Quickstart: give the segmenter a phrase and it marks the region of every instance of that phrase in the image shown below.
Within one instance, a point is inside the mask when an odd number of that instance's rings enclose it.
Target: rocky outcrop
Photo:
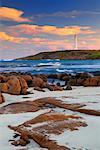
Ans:
[[[50,84],[46,82],[41,78],[39,77],[33,76],[32,82],[31,86],[34,87],[36,88],[34,89],[38,88],[39,89],[46,88],[50,90],[51,91],[60,91],[63,89],[61,87],[53,84]]]
[[[92,77],[93,75],[89,73],[84,73],[86,72],[82,73],[77,73],[75,76],[75,78],[80,79],[81,78],[82,79],[86,79]]]
[[[99,79],[100,81],[100,77],[99,76],[95,76],[95,78],[92,74],[88,73],[77,73],[76,75],[66,74],[50,74],[49,73],[48,78],[52,78],[53,80],[58,79],[60,81],[65,81],[65,86],[71,85],[72,86],[85,86],[87,83],[87,86],[100,86]]]
[[[43,91],[45,90],[42,88],[46,88],[50,90],[51,91],[57,91],[68,90],[72,90],[72,87],[70,86],[100,86],[100,76],[92,76],[91,74],[87,73],[79,73],[75,75],[67,74],[51,74],[47,75],[43,74],[35,75],[33,76],[29,74],[13,73],[4,73],[0,75],[0,91],[6,93],[18,95],[21,94],[27,94],[27,91],[28,87],[33,87],[36,89],[34,90]],[[48,83],[48,80],[49,78],[53,80],[52,83]],[[60,81],[65,81],[65,84],[63,85],[60,84]],[[55,84],[55,79],[58,79],[58,83]],[[65,88],[62,87],[65,86]]]
[[[8,76],[10,77],[6,77],[6,82],[4,83],[0,83],[0,91],[6,93],[17,95],[22,94],[27,94],[27,89],[28,87],[26,82],[23,78],[15,76]]]
[[[70,79],[66,79],[69,77],[67,76],[64,77],[65,81],[65,85],[70,84],[68,85],[75,86],[100,86],[100,76],[95,76],[95,77],[88,73],[82,73],[78,74],[74,75],[76,76],[71,76]]]
[[[84,81],[83,85],[86,86],[100,86],[100,76],[96,77],[88,78]]]

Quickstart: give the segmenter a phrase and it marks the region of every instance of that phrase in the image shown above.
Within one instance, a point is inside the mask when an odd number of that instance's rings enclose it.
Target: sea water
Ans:
[[[70,74],[81,72],[93,72],[100,71],[100,59],[98,60],[62,60],[56,59],[58,60],[1,60],[0,63],[0,72],[26,72],[34,74],[42,74],[59,73],[72,73]]]

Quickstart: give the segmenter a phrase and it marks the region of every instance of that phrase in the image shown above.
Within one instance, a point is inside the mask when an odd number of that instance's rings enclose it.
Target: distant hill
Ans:
[[[46,52],[42,52],[35,55],[33,55],[29,56],[16,59],[17,60],[34,60],[49,59],[100,59],[100,50],[62,50],[64,51],[60,51]]]

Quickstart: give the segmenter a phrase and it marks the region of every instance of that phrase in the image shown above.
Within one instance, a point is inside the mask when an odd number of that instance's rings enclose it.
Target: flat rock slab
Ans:
[[[40,109],[48,108],[52,108],[51,109],[56,107],[63,108],[67,110],[75,111],[78,112],[90,115],[99,116],[100,116],[100,112],[99,110],[89,109],[84,108],[85,105],[86,107],[86,104],[84,103],[70,103],[64,102],[60,100],[58,100],[54,98],[40,98],[42,99],[38,99],[34,101],[26,101],[15,103],[9,104],[0,108],[0,114],[5,114],[10,113],[14,114],[17,113],[30,112],[34,112]]]
[[[79,130],[80,127],[86,127],[87,125],[83,120],[82,118],[78,116],[68,115],[54,113],[50,112],[52,113],[46,113],[39,116],[31,120],[27,121],[24,123],[18,126],[9,126],[9,128],[13,130],[19,134],[20,135],[20,139],[17,141],[16,140],[11,143],[17,146],[17,142],[18,143],[18,145],[28,144],[29,139],[32,139],[40,145],[41,147],[46,148],[49,150],[71,150],[67,147],[58,145],[55,141],[49,139],[49,134],[54,134],[58,135],[63,133],[65,129],[68,130],[72,131],[71,132],[75,130]]]
[[[9,104],[0,108],[0,114],[9,114],[7,113],[14,114],[28,112],[34,112],[39,110],[40,109],[36,106],[32,105],[32,103],[27,101],[25,102],[21,102]]]

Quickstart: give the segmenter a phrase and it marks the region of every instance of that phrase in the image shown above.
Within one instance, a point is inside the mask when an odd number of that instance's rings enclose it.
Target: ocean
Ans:
[[[100,71],[100,59],[98,60],[62,60],[56,59],[58,60],[11,60],[9,61],[5,60],[7,61],[1,60],[0,63],[0,72],[27,72],[33,74],[42,74],[59,73],[69,73],[73,74],[83,72],[93,72]]]

